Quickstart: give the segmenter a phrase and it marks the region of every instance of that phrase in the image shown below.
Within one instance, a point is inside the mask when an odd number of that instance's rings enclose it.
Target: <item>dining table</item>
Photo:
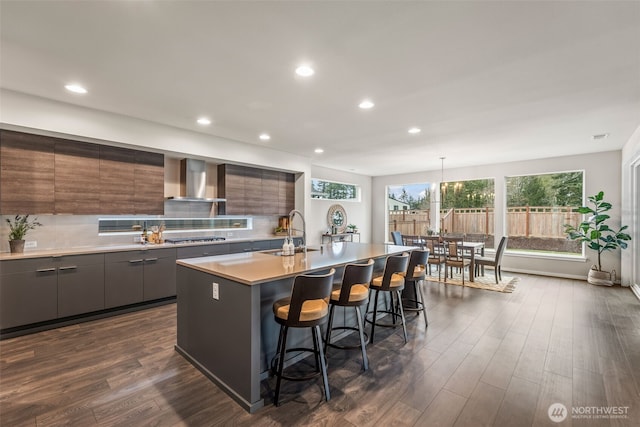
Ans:
[[[485,242],[477,242],[463,241],[458,243],[458,247],[463,251],[463,256],[468,255],[470,260],[469,273],[469,278],[470,282],[474,282],[475,274],[475,257],[479,252],[480,256],[484,256]]]
[[[470,282],[474,282],[475,276],[475,259],[476,255],[484,256],[485,242],[467,241],[461,240],[463,241],[458,241],[458,248],[463,252],[463,256],[467,256],[470,260],[469,273],[469,278]],[[403,236],[404,244],[408,246],[415,246],[424,248],[427,242],[422,238],[418,236]],[[445,237],[440,247],[443,252],[444,250],[444,244],[447,240]]]

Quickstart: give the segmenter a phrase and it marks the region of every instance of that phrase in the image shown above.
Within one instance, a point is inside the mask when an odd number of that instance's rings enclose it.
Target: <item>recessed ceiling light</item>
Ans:
[[[421,129],[416,127],[413,127],[408,130],[408,133],[413,134],[417,134],[421,132]]]
[[[87,90],[83,87],[77,84],[67,84],[69,85],[65,85],[65,87],[68,91],[80,94],[86,94],[87,92]]]
[[[609,133],[601,133],[603,134],[598,134],[592,135],[592,140],[603,140],[609,137]]]
[[[375,104],[370,100],[369,99],[365,99],[359,104],[359,108],[364,109],[368,109],[372,108]]]
[[[267,141],[271,139],[270,135],[269,135],[265,133],[259,135],[259,139],[263,141]]]
[[[315,153],[320,154],[324,152],[325,151],[321,148],[316,148],[314,151]]]
[[[197,123],[201,125],[209,125],[211,124],[211,120],[205,117],[201,117],[197,119]]]
[[[315,73],[314,69],[307,65],[302,65],[298,67],[297,67],[295,71],[297,75],[304,77],[309,77],[315,74]]]

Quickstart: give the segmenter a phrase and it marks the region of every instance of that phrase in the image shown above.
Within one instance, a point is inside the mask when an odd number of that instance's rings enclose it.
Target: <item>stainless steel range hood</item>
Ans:
[[[206,169],[206,164],[204,160],[188,159],[182,159],[180,166],[180,196],[170,197],[167,199],[176,201],[197,202],[226,202],[225,198],[209,198],[205,197],[207,180]]]

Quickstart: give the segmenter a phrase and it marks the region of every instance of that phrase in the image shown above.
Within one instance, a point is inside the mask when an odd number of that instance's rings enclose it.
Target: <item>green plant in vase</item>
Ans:
[[[613,274],[602,269],[601,254],[606,251],[611,251],[628,248],[627,241],[631,241],[631,236],[623,231],[629,227],[626,225],[617,230],[611,229],[606,222],[611,218],[606,212],[613,208],[611,203],[604,201],[604,192],[600,191],[598,194],[588,197],[589,202],[594,206],[580,206],[576,211],[589,216],[576,227],[569,224],[565,224],[565,229],[568,239],[580,241],[586,243],[587,247],[597,252],[597,264],[591,267],[588,277],[588,282],[592,284],[605,285],[609,285],[613,284],[612,278]]]
[[[32,219],[29,218],[29,214],[26,215],[17,215],[12,219],[7,218],[6,221],[9,225],[10,232],[9,233],[9,237],[10,249],[12,253],[22,253],[24,249],[24,239],[28,231],[43,225],[36,218]]]

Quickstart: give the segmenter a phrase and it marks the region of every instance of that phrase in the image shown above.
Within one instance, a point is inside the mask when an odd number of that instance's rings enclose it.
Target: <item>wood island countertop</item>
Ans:
[[[334,242],[315,247],[308,248],[307,254],[297,253],[293,256],[284,256],[274,255],[278,250],[242,253],[178,260],[176,264],[238,282],[247,285],[254,285],[290,277],[304,273],[310,273],[344,265],[348,263],[365,262],[370,258],[378,258],[413,250],[413,247],[384,244],[374,244],[343,242]]]

